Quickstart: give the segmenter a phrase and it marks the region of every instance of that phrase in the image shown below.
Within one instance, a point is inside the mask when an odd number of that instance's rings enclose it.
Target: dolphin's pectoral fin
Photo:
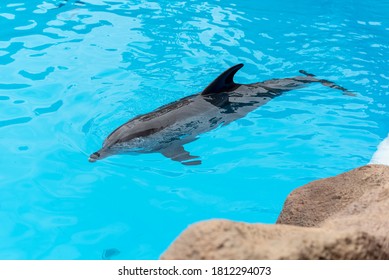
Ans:
[[[185,165],[197,165],[201,164],[201,160],[192,160],[198,158],[198,156],[194,156],[190,155],[190,153],[185,150],[183,146],[173,146],[160,151],[164,156],[176,161],[180,162]]]
[[[239,69],[243,67],[243,64],[238,64],[228,69],[220,75],[204,89],[201,95],[206,96],[211,94],[223,92],[232,90],[238,86],[238,84],[234,83],[233,78],[236,73]]]

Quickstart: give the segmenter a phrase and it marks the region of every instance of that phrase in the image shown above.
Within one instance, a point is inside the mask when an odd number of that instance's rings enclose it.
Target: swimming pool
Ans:
[[[223,218],[249,222],[274,223],[289,192],[295,188],[313,180],[334,175],[368,163],[378,144],[388,134],[389,34],[389,1],[268,1],[260,4],[256,1],[104,1],[100,0],[64,1],[10,1],[0,3],[0,145],[2,152],[0,158],[0,259],[156,259],[182,230],[190,224],[204,219]],[[345,96],[337,91],[318,84],[284,94],[239,120],[201,135],[199,139],[185,146],[194,154],[201,156],[202,164],[198,166],[185,166],[157,154],[115,156],[93,164],[88,162],[88,155],[101,147],[102,141],[115,128],[136,115],[149,112],[160,106],[200,91],[226,68],[238,63],[246,64],[236,77],[237,82],[249,83],[298,75],[298,70],[303,69],[335,82],[357,93],[356,97]]]

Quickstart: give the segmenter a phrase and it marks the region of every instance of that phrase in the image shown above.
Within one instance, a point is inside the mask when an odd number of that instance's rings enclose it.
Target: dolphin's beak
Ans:
[[[97,161],[100,157],[100,153],[98,152],[94,152],[96,153],[91,154],[88,160],[90,161],[88,162],[93,162]]]

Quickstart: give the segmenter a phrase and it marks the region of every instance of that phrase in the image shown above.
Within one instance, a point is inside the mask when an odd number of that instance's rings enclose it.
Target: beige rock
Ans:
[[[389,166],[379,165],[367,165],[339,175],[337,176],[312,182],[293,191],[288,197],[285,203],[282,211],[277,221],[280,224],[289,224],[308,227],[313,226],[319,226],[328,219],[333,219],[338,216],[347,216],[347,218],[371,211],[368,207],[375,207],[383,202],[389,203]],[[388,230],[389,224],[389,215],[387,215],[386,224]],[[377,213],[383,218],[385,217],[384,213]]]
[[[253,224],[241,223],[224,220],[213,220],[199,223],[191,226],[179,236],[161,257],[163,259],[389,259],[389,167],[381,165],[368,165],[334,177],[312,182],[293,191],[288,197],[276,225]]]

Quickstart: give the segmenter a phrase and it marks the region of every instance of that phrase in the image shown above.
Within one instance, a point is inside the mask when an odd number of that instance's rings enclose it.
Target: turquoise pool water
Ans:
[[[389,1],[283,1],[111,1],[95,0],[69,1],[7,0],[0,3],[0,259],[156,259],[183,229],[195,222],[206,219],[221,218],[250,222],[274,223],[289,192],[309,181],[338,174],[369,162],[378,144],[388,134],[389,50]],[[319,85],[289,92],[233,123],[202,135],[198,140],[186,146],[192,153],[201,156],[203,163],[199,166],[185,166],[156,154],[133,156],[117,156],[92,164],[88,162],[88,155],[101,147],[103,139],[115,128],[131,118],[183,97],[200,91],[219,74],[230,66],[243,62],[245,66],[236,76],[237,82],[250,83],[268,79],[296,76],[300,68],[335,82],[357,93],[357,97],[344,96],[338,91]]]

